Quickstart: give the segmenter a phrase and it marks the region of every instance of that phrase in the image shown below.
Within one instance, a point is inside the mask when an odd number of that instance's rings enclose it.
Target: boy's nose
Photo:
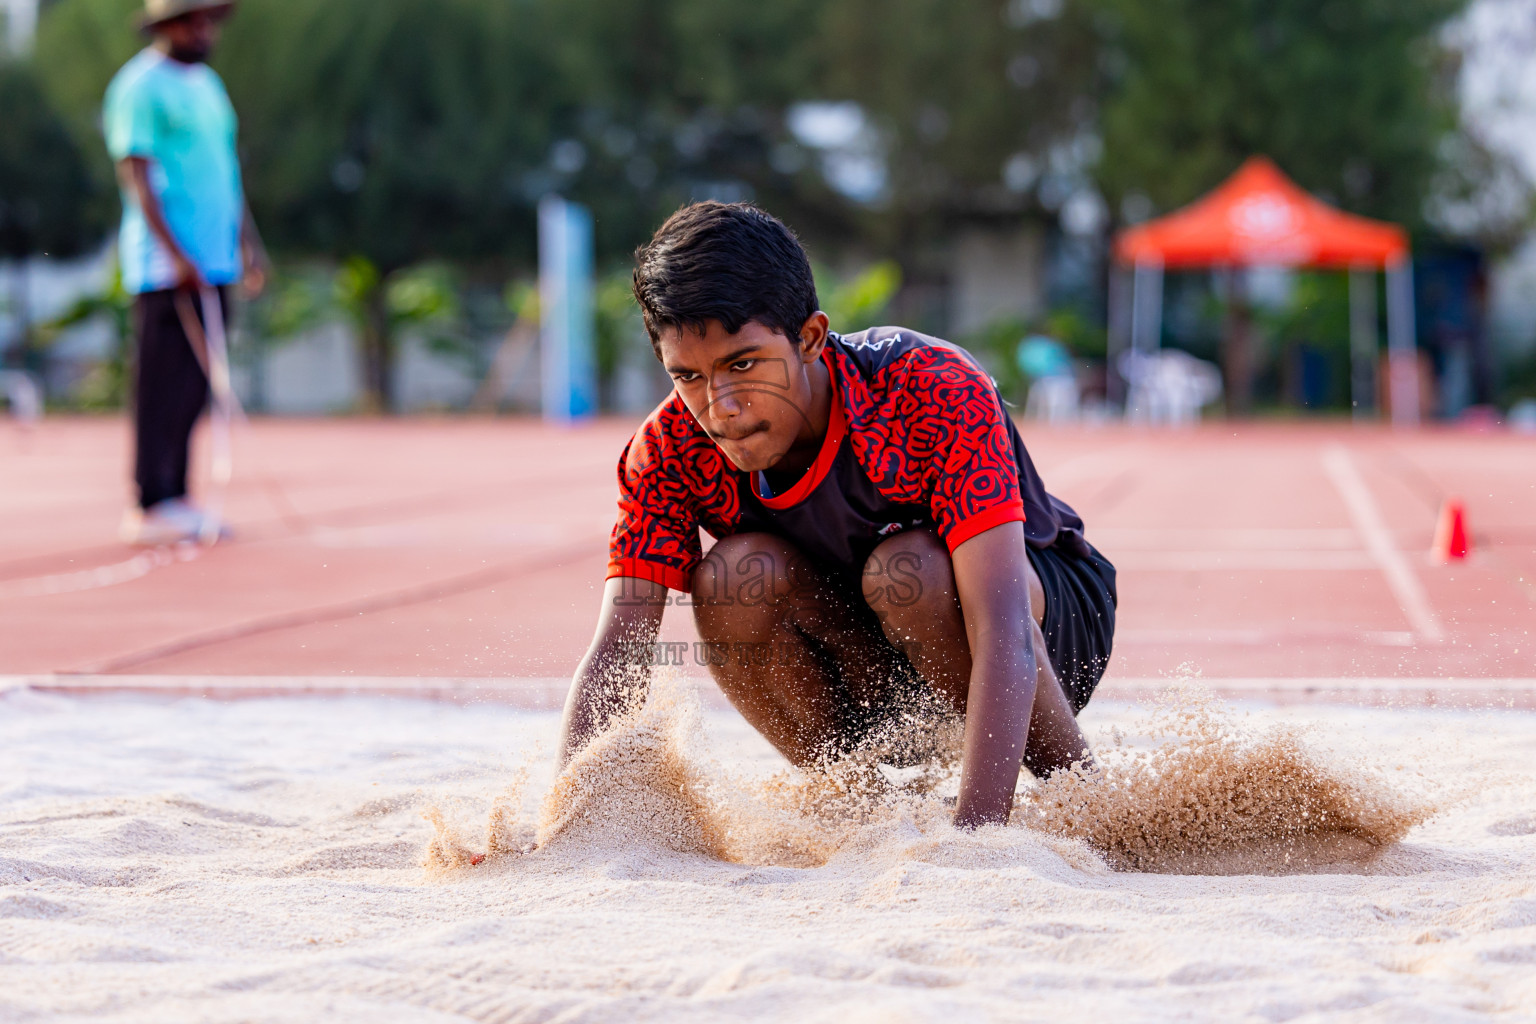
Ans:
[[[718,418],[727,419],[740,415],[745,410],[747,396],[739,386],[726,385],[720,386],[712,386],[710,398],[712,414]]]

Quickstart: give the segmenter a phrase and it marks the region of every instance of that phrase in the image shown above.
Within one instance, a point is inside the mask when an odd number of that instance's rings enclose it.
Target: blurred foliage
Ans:
[[[503,303],[515,322],[527,319],[537,321],[539,314],[539,294],[536,282],[515,279],[509,282],[503,290]]]
[[[476,361],[441,288],[497,291],[534,268],[536,202],[554,191],[594,210],[598,266],[615,265],[678,205],[695,198],[753,198],[801,229],[813,250],[832,262],[897,256],[845,297],[836,284],[822,291],[837,328],[856,329],[878,314],[900,282],[943,278],[945,243],[964,227],[1057,223],[1075,198],[1104,195],[1114,223],[1167,210],[1196,198],[1254,153],[1267,153],[1304,186],[1349,209],[1422,227],[1426,200],[1449,180],[1466,193],[1495,169],[1455,155],[1481,151],[1457,144],[1453,70],[1441,30],[1468,0],[776,0],[242,0],[214,60],[237,107],[248,196],[266,238],[279,259],[338,265],[333,298],[359,328],[370,405],[388,409],[397,329],[424,330],[432,346]],[[128,27],[140,0],[53,0],[40,22],[34,67],[87,159],[96,192],[110,195],[111,173],[98,135],[99,105],[109,78],[145,41]],[[839,145],[798,136],[790,128],[804,103],[854,104],[858,136]],[[615,282],[597,282],[599,369],[612,376],[631,315]],[[1084,321],[1009,325],[1053,334],[1084,359],[1102,352],[1101,336]],[[868,194],[853,196],[833,186],[852,161],[870,177]],[[100,238],[101,224],[75,235]]]
[[[1309,360],[1322,360],[1326,365],[1326,394],[1322,396],[1322,405],[1338,409],[1349,408],[1350,366],[1350,314],[1348,273],[1310,271],[1297,273],[1288,304],[1277,310],[1256,310],[1255,323],[1268,351],[1261,354],[1261,360],[1267,359],[1274,381],[1275,398],[1286,404],[1304,403],[1303,362]]]
[[[1316,348],[1348,353],[1350,342],[1350,315],[1348,274],[1340,272],[1297,272],[1292,288],[1290,301],[1278,311],[1259,311],[1255,318],[1267,334],[1282,346],[1304,342]]]
[[[1221,181],[1251,154],[1267,154],[1305,188],[1352,211],[1421,227],[1426,199],[1444,144],[1456,127],[1453,67],[1436,37],[1445,24],[1464,9],[1468,0],[1395,0],[1391,3],[1330,0],[1086,0],[1103,15],[1105,91],[1099,123],[1104,153],[1096,174],[1113,207],[1142,203],[1148,215],[1188,203]]]
[[[334,275],[332,293],[336,308],[354,328],[362,348],[365,389],[364,404],[369,411],[393,411],[395,392],[394,368],[402,332],[409,331],[434,352],[467,362],[478,372],[478,351],[457,331],[458,297],[453,270],[442,262],[392,270],[387,275],[367,257],[355,255],[344,260]]]
[[[1536,348],[1522,355],[1508,358],[1500,369],[1500,387],[1498,395],[1499,403],[1507,407],[1522,399],[1536,398]]]
[[[1107,333],[1104,328],[1094,324],[1077,309],[1065,308],[1050,312],[1037,326],[1037,332],[1061,342],[1077,359],[1104,359],[1107,351]]]
[[[821,75],[810,94],[858,102],[871,116],[889,167],[889,197],[859,223],[866,236],[885,251],[941,238],[960,221],[983,217],[989,222],[1050,214],[1076,186],[1090,154],[1076,143],[1093,128],[1097,41],[1094,9],[1079,0],[835,0],[820,6],[818,29],[809,35],[818,49]]]
[[[828,315],[832,330],[842,333],[853,333],[879,324],[878,319],[886,309],[900,288],[902,280],[901,269],[894,261],[887,260],[878,262],[842,281],[835,280],[826,269],[818,269],[815,275],[822,311]]]
[[[266,342],[283,342],[334,319],[334,272],[322,265],[308,264],[281,264],[270,270],[264,291],[257,299],[246,303],[244,310],[246,328]]]
[[[33,66],[0,57],[0,178],[0,259],[22,259],[37,255],[72,256],[84,250],[106,229],[106,209],[90,176],[89,165],[76,139],[66,128],[36,78]]]
[[[964,337],[960,343],[977,357],[996,381],[1000,392],[1006,400],[1020,405],[1025,400],[1030,379],[1020,366],[1017,358],[1018,348],[1026,337],[1040,335],[1060,342],[1077,361],[1100,360],[1105,358],[1107,339],[1106,332],[1086,319],[1079,310],[1063,308],[1054,310],[1039,318],[1001,317]]]
[[[1305,186],[1360,212],[1416,224],[1455,123],[1450,56],[1436,35],[1467,0],[1352,3],[1339,0],[876,0],[399,0],[244,0],[214,60],[239,110],[249,195],[274,248],[295,255],[364,256],[384,273],[434,258],[526,268],[533,262],[533,208],[540,196],[555,190],[594,208],[601,262],[623,256],[679,203],[703,196],[755,198],[806,229],[813,244],[888,251],[939,238],[970,219],[1051,218],[1067,197],[1096,180],[1114,206],[1139,195],[1163,211],[1200,195],[1253,153],[1268,153]],[[141,42],[127,27],[138,0],[55,0],[40,25],[36,54],[52,96],[81,134],[93,136],[105,83]],[[832,157],[789,132],[788,114],[806,101],[852,101],[865,114],[869,150],[885,170],[884,192],[863,205],[833,191],[822,171]]]
[[[638,352],[648,359],[649,343],[638,306],[633,297],[630,271],[621,269],[600,277],[594,288],[595,335],[594,339],[595,359],[600,391],[606,394],[621,363]]]
[[[127,400],[130,373],[129,362],[132,341],[134,297],[124,289],[120,267],[114,262],[107,287],[103,292],[78,299],[57,316],[37,325],[38,344],[45,347],[52,344],[66,330],[89,322],[104,321],[108,328],[109,346],[106,356],[94,365],[72,397],[72,404],[84,410],[97,411],[120,408]]]
[[[693,198],[754,198],[808,231],[808,241],[833,249],[871,241],[883,251],[940,235],[959,218],[1041,214],[1031,189],[1049,177],[1049,164],[1092,120],[1094,22],[1080,4],[1053,0],[899,0],[896,12],[883,0],[583,0],[244,0],[214,58],[241,116],[242,149],[252,205],[274,250],[292,255],[364,256],[386,273],[431,258],[527,269],[533,262],[533,209],[539,197],[553,190],[593,207],[601,262],[626,255],[675,207]],[[111,75],[143,41],[126,28],[136,0],[55,0],[42,20],[37,47],[52,95],[94,147],[100,98]],[[788,114],[797,102],[858,102],[867,116],[874,156],[889,167],[889,194],[868,208],[834,191],[822,172],[826,157],[789,131]],[[1013,159],[1012,189],[1002,170]]]
[[[996,382],[1000,393],[1005,401],[1020,405],[1025,398],[1028,381],[1016,362],[1015,355],[1018,345],[1032,332],[1029,320],[1023,317],[1001,317],[959,339],[959,343],[976,357]]]

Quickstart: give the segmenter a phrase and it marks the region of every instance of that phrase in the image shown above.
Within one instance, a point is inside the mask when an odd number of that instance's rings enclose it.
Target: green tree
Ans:
[[[456,280],[476,289],[530,272],[535,260],[535,205],[552,191],[587,204],[595,213],[599,267],[615,266],[676,206],[695,197],[753,197],[803,229],[820,256],[864,264],[898,253],[905,262],[968,223],[1051,222],[1065,198],[1096,185],[1115,211],[1157,213],[1196,198],[1256,151],[1270,154],[1305,187],[1359,212],[1419,225],[1455,123],[1448,61],[1437,31],[1467,0],[1230,0],[604,0],[244,0],[215,59],[240,113],[247,186],[257,218],[277,255],[373,271],[342,274],[357,313],[368,389],[378,407],[389,407],[397,318],[390,311],[391,281],[423,265],[453,264]],[[110,177],[95,125],[106,80],[142,42],[127,26],[138,0],[54,0],[39,31],[38,68],[79,139],[88,139],[100,182]],[[791,112],[807,101],[852,101],[866,116],[872,156],[885,176],[881,193],[856,202],[830,185],[822,158],[790,132]],[[902,266],[905,280],[944,269]]]
[[[868,112],[887,157],[889,178],[887,198],[864,218],[863,229],[887,249],[945,235],[962,221],[1053,220],[1061,201],[1078,186],[1091,159],[1098,40],[1092,13],[1080,0],[836,0],[824,5],[815,37],[822,62],[821,92],[829,98],[854,100]]]
[[[531,195],[552,187],[594,209],[600,263],[622,259],[680,204],[697,198],[753,198],[795,222],[827,216],[840,204],[795,156],[783,114],[790,104],[817,94],[816,57],[811,46],[817,7],[813,0],[606,0],[539,0],[538,33],[551,62],[549,79],[540,90],[550,146],[526,178]]]
[[[57,109],[69,125],[99,181],[111,184],[114,171],[107,159],[99,128],[102,99],[113,74],[148,41],[134,28],[134,13],[142,10],[142,0],[58,0],[45,6],[37,28],[33,59],[40,80]]]
[[[450,259],[495,274],[500,264],[527,264],[533,251],[533,202],[524,186],[525,171],[544,162],[547,148],[540,90],[548,84],[533,0],[338,0],[320,5],[301,0],[246,0],[230,22],[215,60],[239,115],[246,192],[272,250],[288,258],[325,257],[341,268],[336,285],[359,324],[365,387],[372,406],[385,410],[393,405],[392,373],[400,316],[394,296],[413,291],[409,281],[392,284],[418,264]],[[142,42],[129,27],[133,0],[57,0],[40,25],[38,51],[54,94],[67,108],[77,132],[92,137],[102,175],[110,174],[94,124],[109,77]]]
[[[38,85],[29,65],[0,58],[0,163],[0,258],[19,263],[38,255],[73,256],[97,243],[105,231],[105,218],[87,164],[75,140]],[[10,302],[11,312],[19,326],[19,341],[14,354],[25,362],[30,345],[31,335],[23,264],[14,277],[16,288]]]
[[[1253,154],[1268,155],[1304,188],[1338,206],[1424,231],[1428,206],[1457,127],[1453,61],[1441,41],[1441,29],[1467,5],[1464,0],[1226,0],[1086,0],[1103,14],[1105,83],[1099,121],[1104,147],[1096,176],[1113,209],[1132,219],[1184,205],[1216,185]],[[1228,412],[1249,411],[1257,375],[1254,317],[1239,289],[1233,286],[1223,298],[1226,309],[1222,354]]]
[[[120,408],[126,398],[129,385],[129,366],[134,298],[123,286],[121,268],[114,262],[109,282],[103,291],[77,299],[56,317],[39,325],[39,347],[50,345],[66,330],[90,322],[104,322],[108,330],[109,346],[106,357],[93,367],[71,398],[76,407],[88,410],[103,410]]]
[[[1100,120],[1104,148],[1097,176],[1113,207],[1141,205],[1146,212],[1166,211],[1197,198],[1255,154],[1267,154],[1306,189],[1356,212],[1420,227],[1442,145],[1457,124],[1448,56],[1437,38],[1440,29],[1466,6],[1466,0],[1255,0],[1087,0],[1104,15],[1106,80]]]
[[[344,267],[337,281],[360,327],[365,389],[372,406],[386,411],[394,406],[393,378],[401,295],[414,291],[408,281],[394,282],[423,262],[447,260],[490,268],[529,260],[533,235],[532,205],[521,187],[523,170],[545,151],[537,97],[545,65],[526,19],[534,12],[528,2],[487,3],[482,0],[344,0],[318,5],[302,0],[248,0],[228,33],[217,62],[241,115],[246,177],[251,203],[264,232],[279,252],[330,258]]]
[[[1323,405],[1341,410],[1350,408],[1350,324],[1349,283],[1347,274],[1334,271],[1309,271],[1298,274],[1288,304],[1282,309],[1261,314],[1255,318],[1275,350],[1277,361],[1277,397],[1283,402],[1301,403],[1304,399],[1301,375],[1305,353],[1328,364],[1328,393],[1323,400]]]

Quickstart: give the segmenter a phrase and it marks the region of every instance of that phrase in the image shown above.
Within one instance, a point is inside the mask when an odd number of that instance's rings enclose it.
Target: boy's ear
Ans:
[[[803,363],[810,364],[820,359],[830,333],[829,319],[825,313],[818,310],[809,317],[800,328],[798,341]]]

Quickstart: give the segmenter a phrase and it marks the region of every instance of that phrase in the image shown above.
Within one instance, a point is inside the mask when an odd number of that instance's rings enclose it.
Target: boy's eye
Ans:
[[[757,359],[744,359],[734,362],[730,367],[733,371],[740,372],[744,372],[752,368],[756,364]]]
[[[676,373],[672,375],[674,380],[681,383],[688,383],[693,381],[699,379],[700,375],[695,372],[685,372],[681,373]]]

